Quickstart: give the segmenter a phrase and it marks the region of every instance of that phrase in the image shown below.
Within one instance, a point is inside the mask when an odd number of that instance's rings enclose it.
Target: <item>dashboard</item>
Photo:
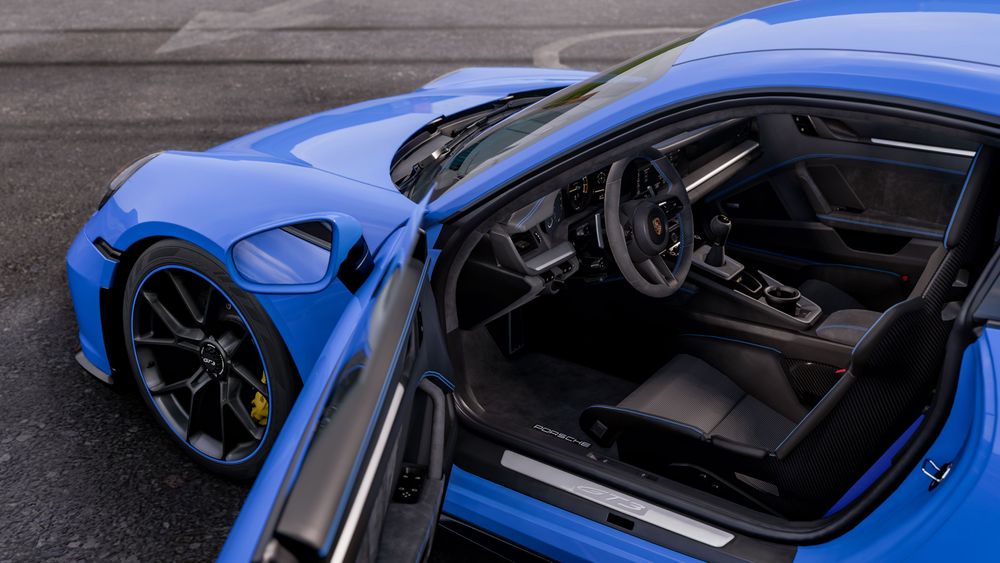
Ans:
[[[554,290],[572,276],[582,280],[602,280],[618,272],[607,246],[603,216],[606,187],[611,166],[606,164],[562,185],[553,186],[548,194],[516,211],[490,229],[489,238],[495,263],[502,269],[524,276],[538,277],[543,287]],[[760,147],[755,138],[755,119],[735,119],[709,125],[671,138],[653,147],[671,162],[683,179],[688,195],[694,201],[725,182],[757,156]],[[666,189],[666,182],[650,162],[640,158],[629,162],[622,176],[622,200],[654,194]],[[671,243],[663,255],[668,261],[676,257],[680,239],[679,224],[671,219],[667,226]]]
[[[567,237],[575,248],[580,265],[580,272],[585,275],[601,278],[614,268],[613,261],[606,247],[603,216],[604,210],[604,194],[609,166],[591,174],[563,188],[563,200],[567,202]],[[653,195],[666,188],[666,184],[652,165],[647,160],[635,159],[627,166],[622,177],[622,199],[628,199],[648,194]],[[671,219],[668,223],[670,246],[665,254],[666,258],[676,258],[679,241],[679,225],[676,220]],[[569,203],[576,187],[591,187],[591,193],[579,207],[575,207]]]
[[[719,230],[705,227],[721,210],[749,224],[749,240],[768,236],[769,221],[810,221],[809,211],[820,212],[816,203],[827,205],[824,187],[799,174],[800,167],[787,164],[823,155],[819,166],[831,165],[826,158],[853,158],[881,154],[880,144],[890,147],[894,155],[903,150],[917,151],[892,165],[922,163],[934,152],[933,159],[972,156],[973,141],[964,138],[951,148],[940,148],[932,130],[915,132],[909,125],[859,119],[842,126],[830,126],[840,118],[764,113],[758,117],[736,118],[688,131],[652,145],[658,153],[669,160],[688,193],[691,225],[684,224],[681,232],[691,235],[691,276],[683,277],[700,288],[712,287],[721,300],[703,299],[707,307],[723,312],[735,295],[737,305],[750,303],[750,310],[733,316],[756,319],[765,317],[781,326],[803,324],[785,314],[776,321],[762,292],[769,285],[779,285],[757,269],[752,255],[745,271],[739,263],[728,271],[709,268],[707,240],[720,241]],[[619,277],[616,258],[628,260],[616,245],[616,256],[611,255],[603,216],[611,162],[623,153],[619,149],[615,155],[600,155],[574,168],[576,172],[530,186],[531,196],[522,193],[519,201],[494,215],[490,223],[479,225],[469,253],[457,274],[456,287],[460,326],[471,327],[494,321],[538,297],[558,291],[564,285],[576,287]],[[662,182],[644,160],[632,160],[623,174],[623,196],[662,189]],[[842,191],[844,179],[830,178],[828,191]],[[800,247],[804,242],[794,239],[775,242]],[[638,275],[656,277],[643,263]],[[798,304],[798,313],[817,311]],[[650,154],[648,144],[634,154]],[[662,252],[665,245],[660,238],[655,250]],[[967,161],[956,161],[955,167],[968,166]],[[928,185],[939,183],[936,178],[928,178]],[[847,136],[853,130],[867,133]],[[921,142],[892,140],[913,139]]]
[[[562,192],[565,209],[570,213],[577,213],[584,210],[593,205],[603,206],[607,180],[610,169],[610,165],[601,169],[582,177],[563,188]],[[635,160],[627,169],[623,178],[623,189],[631,196],[650,190],[659,190],[664,184],[659,175],[647,161],[641,160]]]

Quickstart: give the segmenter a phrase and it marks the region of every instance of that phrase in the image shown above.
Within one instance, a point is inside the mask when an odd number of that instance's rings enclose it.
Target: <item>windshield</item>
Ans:
[[[663,46],[627,61],[611,69],[555,93],[472,137],[442,157],[435,167],[421,176],[410,197],[418,200],[430,189],[434,190],[433,198],[437,198],[461,180],[468,178],[485,169],[502,158],[508,156],[588,114],[639,89],[663,76],[670,68],[688,43],[698,36],[691,37]]]

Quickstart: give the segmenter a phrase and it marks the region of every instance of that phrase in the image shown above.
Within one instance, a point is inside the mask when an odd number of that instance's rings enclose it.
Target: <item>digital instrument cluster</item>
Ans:
[[[565,208],[569,215],[581,212],[590,207],[603,205],[610,166],[609,166],[577,179],[562,189]],[[657,192],[664,187],[664,182],[651,163],[645,160],[636,160],[631,163],[624,172],[622,179],[622,198],[640,197]]]
[[[603,203],[608,173],[610,166],[578,179],[563,189],[566,206],[571,213],[580,212],[592,204]]]

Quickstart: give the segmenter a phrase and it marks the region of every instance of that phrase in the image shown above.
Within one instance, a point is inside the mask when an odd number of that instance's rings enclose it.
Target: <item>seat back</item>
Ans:
[[[930,284],[948,252],[958,247],[962,236],[967,230],[974,218],[973,213],[980,202],[982,192],[988,184],[988,180],[993,171],[997,150],[990,147],[981,146],[974,157],[954,208],[941,244],[929,257],[927,265],[911,291],[909,297],[924,296],[930,288]]]
[[[778,447],[777,460],[771,460],[775,483],[782,492],[815,502],[832,504],[919,415],[929,402],[937,382],[952,321],[943,314],[949,301],[955,298],[955,283],[961,271],[969,272],[969,279],[975,279],[994,250],[998,211],[998,191],[991,182],[997,178],[996,149],[983,147],[977,154],[945,237],[943,256],[922,287],[919,295],[890,308],[854,347],[849,371],[850,381],[835,403],[837,408],[830,408],[812,421],[792,433],[799,435]]]
[[[857,379],[870,373],[877,374],[885,370],[906,372],[910,370],[925,370],[925,366],[902,366],[906,359],[917,359],[907,349],[907,342],[913,342],[921,328],[930,309],[927,301],[921,297],[915,297],[899,303],[885,311],[856,344],[852,353],[851,365],[838,381],[800,421],[786,439],[773,452],[778,459],[783,459],[822,421],[826,418],[847,394]]]

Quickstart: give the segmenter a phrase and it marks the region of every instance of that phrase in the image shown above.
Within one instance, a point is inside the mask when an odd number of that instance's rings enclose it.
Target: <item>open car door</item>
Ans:
[[[453,443],[454,415],[450,384],[446,378],[448,360],[430,286],[426,236],[418,229],[422,206],[397,235],[392,252],[376,271],[370,298],[351,327],[337,327],[347,335],[339,339],[335,331],[323,355],[340,357],[334,377],[314,370],[278,441],[243,508],[220,555],[220,560],[287,561],[420,560],[427,554],[445,490]],[[310,393],[315,377],[329,381],[323,393]]]

